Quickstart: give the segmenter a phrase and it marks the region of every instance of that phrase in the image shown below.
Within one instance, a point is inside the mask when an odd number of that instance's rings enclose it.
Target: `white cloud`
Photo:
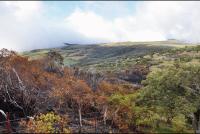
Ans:
[[[114,30],[112,26],[112,22],[110,22],[104,19],[103,17],[99,16],[92,12],[84,12],[79,9],[76,9],[71,15],[67,17],[65,21],[67,26],[71,28],[71,30],[74,30],[79,33],[85,36],[86,37],[93,39],[101,39],[110,41],[115,40],[115,34],[113,30]]]
[[[3,7],[3,12],[0,16],[0,48],[5,47],[10,49],[19,50],[24,50],[24,48],[30,48],[30,47],[25,45],[32,44],[33,41],[34,43],[35,35],[38,31],[39,21],[38,15],[36,15],[36,12],[40,12],[41,11],[39,7],[41,6],[41,2],[31,2],[33,1],[25,2],[9,2],[5,1],[7,2],[0,2],[1,7]]]
[[[57,46],[61,46],[64,41],[66,34],[67,36],[67,31],[61,22],[56,22],[51,20],[45,16],[45,10],[42,2],[38,1],[18,1],[14,2],[0,2],[0,15],[0,48],[6,48],[14,50],[21,51],[39,48],[45,48]]]
[[[47,10],[43,2],[37,1],[24,1],[17,2],[0,2],[0,48],[7,48],[17,50],[23,50],[48,47],[61,46],[63,42],[78,43],[86,44],[87,43],[94,43],[118,41],[141,41],[164,40],[171,38],[175,38],[181,40],[200,42],[200,6],[200,2],[175,2],[171,1],[169,2],[165,1],[141,2],[136,6],[136,11],[134,10],[132,14],[111,18],[106,17],[92,10],[91,11],[88,5],[87,9],[80,9],[76,8],[71,14],[61,21],[60,20],[52,19],[46,16]],[[108,7],[112,8],[110,1]],[[118,6],[115,4],[115,11]],[[110,15],[112,10],[109,10],[109,13]]]
[[[156,1],[152,2],[144,2],[138,5],[135,13],[131,15],[124,17],[117,18],[110,20],[108,20],[91,11],[85,11],[77,10],[65,19],[69,22],[65,25],[69,25],[74,28],[75,31],[80,33],[84,36],[90,37],[91,40],[97,39],[101,39],[103,41],[144,41],[161,40],[165,40],[169,38],[175,38],[181,40],[189,41],[198,42],[200,41],[200,26],[199,28],[200,22],[199,20],[200,16],[200,2],[175,2],[171,1],[169,2],[165,1],[159,2]]]
[[[3,3],[9,8],[9,9],[13,11],[13,13],[15,16],[19,21],[21,20],[30,19],[30,17],[35,17],[35,16],[37,12],[40,13],[37,11],[41,11],[41,9],[42,3],[40,2],[35,1],[31,1],[27,2],[27,1],[7,1]]]

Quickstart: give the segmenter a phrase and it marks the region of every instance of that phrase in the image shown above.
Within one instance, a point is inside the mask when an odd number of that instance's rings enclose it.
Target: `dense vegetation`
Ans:
[[[68,133],[73,132],[142,132],[181,132],[192,133],[200,129],[199,123],[200,111],[200,46],[177,47],[169,46],[153,46],[140,45],[120,46],[116,42],[117,46],[81,46],[68,46],[61,49],[47,50],[37,50],[30,53],[26,53],[22,56],[10,51],[4,49],[0,51],[0,96],[0,109],[9,113],[12,120],[20,119],[20,122],[11,122],[12,130],[16,132],[64,132]],[[72,67],[66,67],[66,59],[75,54],[76,56],[81,56],[81,60],[76,60]],[[24,120],[22,118],[31,117]],[[38,53],[41,54],[38,59]],[[31,58],[26,57],[28,54]],[[84,51],[84,55],[80,55]]]

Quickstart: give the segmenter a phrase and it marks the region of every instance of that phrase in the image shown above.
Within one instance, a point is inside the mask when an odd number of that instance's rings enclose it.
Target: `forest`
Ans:
[[[95,133],[164,133],[194,133],[200,131],[200,46],[188,46],[180,48],[156,49],[148,53],[146,52],[135,57],[126,58],[135,64],[128,64],[128,68],[122,67],[124,71],[117,71],[97,72],[85,70],[80,66],[65,66],[65,58],[59,51],[51,50],[45,53],[39,58],[33,58],[5,49],[0,50],[0,111],[1,115],[0,128],[0,133]],[[115,67],[115,63],[103,64],[103,65]],[[117,66],[118,70],[122,68]]]

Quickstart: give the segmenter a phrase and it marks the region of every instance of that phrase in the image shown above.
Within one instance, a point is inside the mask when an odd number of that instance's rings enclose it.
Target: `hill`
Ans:
[[[77,66],[85,70],[102,72],[111,71],[116,71],[128,69],[133,66],[136,62],[136,59],[143,56],[172,49],[177,48],[182,48],[189,45],[194,45],[192,44],[188,44],[175,40],[170,40],[166,41],[162,41],[144,42],[126,42],[106,43],[102,44],[86,45],[78,45],[80,44],[75,45],[71,45],[65,46],[58,48],[53,48],[53,50],[55,50],[59,52],[64,58],[64,62],[65,66],[68,66],[72,67]],[[38,50],[34,50],[26,52],[23,53],[24,56],[27,56],[33,59],[41,58],[42,57],[52,49],[40,49]]]
[[[199,86],[200,80],[200,45],[188,44],[174,40],[169,41],[145,42],[121,42],[105,44],[85,45],[70,45],[58,48],[33,50],[29,52],[24,52],[22,57],[14,52],[3,49],[0,52],[0,70],[1,76],[0,83],[1,107],[3,111],[11,113],[11,119],[26,118],[26,115],[34,116],[34,120],[24,121],[16,124],[11,123],[17,133],[21,129],[25,132],[37,132],[37,130],[46,132],[49,127],[44,130],[40,130],[41,126],[46,127],[44,118],[51,116],[56,116],[66,122],[58,120],[57,123],[60,128],[57,132],[64,132],[63,127],[69,132],[111,132],[148,132],[158,132],[156,133],[170,132],[191,133],[198,130],[199,126],[199,118],[200,90]],[[53,129],[55,125],[50,119],[48,122]],[[38,121],[43,124],[37,124]],[[63,66],[65,61],[65,68]]]

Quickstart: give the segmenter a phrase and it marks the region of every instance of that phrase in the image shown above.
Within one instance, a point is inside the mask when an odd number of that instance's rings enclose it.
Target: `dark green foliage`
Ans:
[[[151,72],[147,77],[147,79],[142,83],[146,86],[141,91],[140,97],[141,95],[141,99],[136,103],[140,106],[144,106],[148,108],[149,109],[153,108],[155,113],[156,113],[161,117],[158,119],[163,119],[167,124],[173,126],[174,128],[174,123],[181,122],[183,123],[181,127],[186,130],[191,129],[191,125],[186,120],[190,115],[198,110],[200,102],[199,86],[200,80],[200,66],[198,65],[188,65],[180,64],[179,66],[175,66],[169,67]],[[188,124],[190,128],[186,128],[188,127]],[[176,124],[179,125],[181,124]]]
[[[126,110],[128,115],[128,119],[121,114],[117,115],[124,119],[124,123],[129,127],[136,126],[138,131],[149,132],[157,132],[161,133],[166,132],[194,132],[194,129],[192,125],[192,120],[194,120],[193,113],[197,112],[199,108],[200,104],[200,91],[199,87],[200,79],[200,65],[182,64],[178,62],[172,66],[159,69],[155,70],[148,74],[147,79],[142,82],[145,87],[133,93],[125,94],[118,93],[114,94],[110,97],[110,103],[111,107],[115,108],[116,107],[122,110]]]
[[[190,62],[193,58],[192,57],[188,57],[188,55],[186,58],[186,56],[184,57],[180,57],[180,61],[183,62]]]

